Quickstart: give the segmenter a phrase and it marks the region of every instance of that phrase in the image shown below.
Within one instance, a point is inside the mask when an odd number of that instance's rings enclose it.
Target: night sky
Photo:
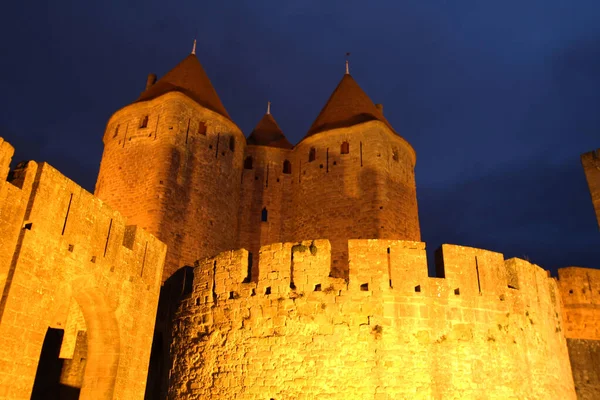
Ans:
[[[189,53],[195,36],[198,40],[197,54],[232,119],[247,136],[266,110],[267,100],[273,101],[272,112],[293,145],[301,140],[344,73],[345,52],[350,52],[351,74],[375,103],[384,103],[386,118],[417,152],[416,180],[423,240],[432,251],[443,242],[478,247],[526,258],[550,270],[571,265],[600,268],[600,236],[579,156],[600,146],[600,4],[598,0],[483,1],[479,0],[301,1],[193,1],[175,2],[144,0],[93,2],[56,0],[45,5],[28,1],[3,3],[0,81],[2,104],[0,134],[16,148],[15,161],[28,160],[46,161],[92,192],[102,153],[102,137],[106,122],[113,112],[136,99],[143,89],[149,71],[162,76]]]

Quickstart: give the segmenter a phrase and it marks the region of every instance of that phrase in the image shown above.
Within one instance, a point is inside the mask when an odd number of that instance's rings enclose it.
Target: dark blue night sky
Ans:
[[[139,97],[149,71],[161,76],[190,53],[193,37],[198,37],[197,53],[231,117],[247,135],[265,112],[266,101],[273,101],[272,112],[293,145],[302,138],[342,76],[346,51],[350,53],[351,73],[374,102],[384,104],[386,118],[417,151],[416,179],[423,239],[431,250],[443,243],[461,244],[502,252],[507,257],[524,256],[550,270],[571,265],[600,268],[600,236],[579,156],[600,146],[600,2],[596,0],[493,1],[471,0],[334,1],[316,0],[177,2],[146,0],[93,2],[56,0],[43,5],[25,1],[3,4],[0,80],[3,111],[0,116],[0,134],[16,147],[15,161],[30,159],[46,161],[92,192],[102,152],[102,135],[110,114]]]

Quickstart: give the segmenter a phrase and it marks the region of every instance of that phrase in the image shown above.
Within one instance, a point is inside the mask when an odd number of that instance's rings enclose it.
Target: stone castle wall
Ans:
[[[559,269],[559,286],[562,297],[563,309],[564,332],[567,342],[578,399],[583,400],[590,400],[597,399],[600,392],[600,270],[574,267]]]
[[[414,151],[406,141],[393,133],[380,121],[372,121],[345,128],[335,129],[305,138],[294,149],[295,183],[291,200],[290,214],[282,242],[293,242],[317,237],[330,239],[332,247],[332,275],[347,278],[348,271],[347,240],[352,239],[379,238],[386,239],[420,240],[420,230],[418,218],[414,168],[416,162]],[[349,152],[342,155],[341,148],[344,142],[348,143]],[[315,148],[315,160],[309,162],[310,148]]]
[[[461,398],[544,399],[548,398],[575,399],[575,394],[566,345],[560,297],[556,282],[543,269],[519,259],[504,260],[501,254],[467,247],[444,245],[440,255],[440,278],[428,277],[424,243],[395,240],[352,240],[348,242],[349,280],[331,278],[331,247],[327,239],[297,243],[278,243],[260,248],[259,282],[248,282],[248,254],[245,250],[229,251],[201,262],[196,266],[193,292],[182,304],[176,319],[173,345],[170,396],[180,399],[310,399],[314,398],[349,399],[434,399]]]
[[[600,228],[600,149],[592,152],[586,153],[581,156],[581,161],[585,172],[597,219]]]
[[[181,93],[171,92],[149,101],[134,103],[116,112],[109,120],[104,137],[104,149],[95,194],[106,203],[119,210],[132,223],[144,228],[168,245],[168,251],[163,280],[167,279],[180,267],[193,264],[196,259],[236,247],[240,190],[240,177],[246,140],[237,126],[226,118],[204,108]],[[145,127],[140,127],[145,117],[148,121]]]
[[[415,152],[406,141],[390,131],[388,127],[377,120],[346,128],[333,130],[305,138],[292,151],[262,146],[247,146],[245,157],[251,157],[253,162],[252,169],[244,169],[242,180],[242,198],[240,210],[240,247],[247,248],[257,259],[259,247],[270,243],[298,241],[316,237],[329,238],[333,249],[332,275],[347,278],[347,240],[357,238],[372,238],[420,240],[414,169],[415,165]],[[290,173],[283,173],[283,162],[290,161]],[[267,211],[268,221],[261,221],[261,212],[264,207]],[[314,149],[315,159],[309,162],[310,149]],[[252,279],[256,280],[257,269],[255,264]],[[342,152],[343,143],[347,143],[347,153]]]
[[[252,161],[252,169],[248,163],[242,171],[242,184],[239,217],[239,240],[237,248],[246,248],[253,256],[253,270],[251,275],[254,280],[258,279],[258,266],[259,250],[262,245],[283,241],[284,224],[287,218],[291,218],[290,211],[291,198],[295,184],[293,172],[292,158],[293,154],[291,150],[264,146],[247,145],[245,155],[245,161],[250,157]],[[284,173],[284,161],[290,162],[291,168],[290,173]],[[263,221],[263,208],[266,213],[266,221]]]
[[[142,399],[144,391],[166,247],[154,237],[135,226],[128,225],[124,217],[45,163],[31,162],[18,166],[8,181],[0,179],[0,247],[1,298],[0,308],[0,399],[29,399],[36,375],[40,354],[48,328],[65,330],[59,357],[70,361],[65,362],[61,382],[70,388],[80,390],[80,399]],[[13,150],[0,139],[0,171],[6,171]]]

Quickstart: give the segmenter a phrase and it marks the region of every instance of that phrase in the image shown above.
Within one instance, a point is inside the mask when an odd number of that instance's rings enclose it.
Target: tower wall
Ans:
[[[586,153],[581,156],[581,161],[585,172],[591,196],[599,227],[600,227],[600,149],[593,152]]]
[[[199,263],[196,269],[193,292],[182,304],[175,322],[175,338],[172,351],[177,362],[171,371],[170,396],[180,399],[269,399],[318,398],[341,399],[356,398],[399,399],[486,398],[519,399],[575,399],[575,394],[565,339],[562,332],[563,322],[557,284],[544,270],[523,260],[504,260],[501,254],[467,247],[443,245],[441,256],[445,278],[428,278],[424,243],[395,240],[349,240],[349,282],[329,276],[332,256],[328,240],[316,240],[299,243],[280,243],[262,247],[259,268],[261,272],[258,283],[244,283],[247,273],[247,252],[243,250],[227,252]]]
[[[132,104],[120,110],[111,117],[104,136],[104,150],[95,194],[125,215],[132,224],[137,224],[146,229],[168,245],[167,259],[163,276],[164,281],[183,265],[193,265],[193,261],[236,247],[240,190],[240,180],[245,142],[244,137],[236,125],[226,118],[202,107],[184,95],[177,92],[171,92],[149,101]],[[139,127],[146,115],[148,119],[146,127]],[[229,146],[233,139],[233,151]]]
[[[580,400],[592,400],[597,398],[600,391],[600,270],[574,267],[559,269],[559,286],[563,304],[564,333],[567,341],[577,395]]]
[[[372,121],[345,128],[330,130],[306,138],[294,148],[294,187],[290,210],[292,216],[284,227],[284,241],[298,241],[316,237],[326,238],[331,241],[333,262],[332,273],[336,276],[347,277],[347,240],[372,238],[420,240],[420,236],[414,170],[416,160],[414,151],[404,139],[392,133],[386,125],[378,121]],[[349,154],[341,154],[341,146],[346,141],[349,146]],[[315,161],[309,161],[310,148],[315,148]]]
[[[238,247],[247,249],[253,256],[252,280],[256,281],[258,277],[258,266],[259,250],[261,246],[283,240],[283,226],[287,218],[290,218],[289,211],[290,198],[293,188],[293,168],[289,174],[283,172],[284,163],[287,159],[291,163],[293,155],[291,150],[264,146],[247,145],[245,153],[245,160],[250,156],[252,160],[252,169],[244,168],[242,174],[242,184],[239,214],[239,240]],[[262,209],[266,209],[266,221],[262,221]]]

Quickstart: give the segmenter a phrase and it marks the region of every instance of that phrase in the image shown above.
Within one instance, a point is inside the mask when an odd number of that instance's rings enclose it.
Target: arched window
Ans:
[[[139,128],[146,128],[148,124],[148,119],[149,119],[148,115],[147,115],[143,117],[140,122]]]
[[[314,147],[312,147],[309,152],[309,157],[308,161],[311,162],[315,160],[316,156],[316,151]]]
[[[285,160],[283,164],[283,173],[286,174],[291,174],[291,163],[287,160]]]
[[[233,137],[230,137],[229,146],[230,150],[233,152],[235,149],[235,141]]]
[[[266,207],[265,206],[262,210],[261,215],[261,221],[263,222],[267,222],[268,214]]]
[[[341,154],[349,154],[349,143],[345,141],[341,145]]]
[[[252,169],[253,167],[253,160],[251,156],[247,156],[244,162],[244,169]]]

